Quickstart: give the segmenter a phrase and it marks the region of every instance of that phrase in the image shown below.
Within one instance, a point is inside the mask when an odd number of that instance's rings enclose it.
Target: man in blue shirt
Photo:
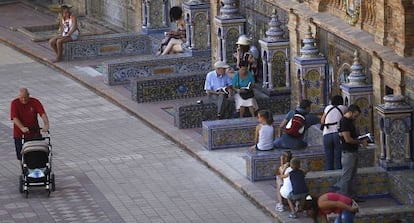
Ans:
[[[311,110],[311,106],[312,102],[309,100],[305,99],[300,102],[299,107],[294,110],[289,111],[285,118],[281,123],[279,127],[279,131],[280,137],[275,140],[274,144],[275,148],[282,149],[303,149],[307,147],[307,142],[303,140],[304,133],[299,137],[293,136],[286,133],[285,129],[288,123],[293,117],[297,112],[305,117],[305,121],[304,130],[308,129],[311,126],[315,124],[320,123],[320,118],[309,114]]]
[[[210,101],[216,103],[218,116],[221,119],[230,118],[232,114],[232,103],[229,99],[232,95],[232,81],[226,73],[226,69],[230,68],[225,62],[221,61],[217,61],[214,65],[215,70],[212,71],[207,74],[204,89],[205,89]]]

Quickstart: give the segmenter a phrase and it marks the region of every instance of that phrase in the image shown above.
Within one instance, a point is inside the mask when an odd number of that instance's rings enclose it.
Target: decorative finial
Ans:
[[[280,28],[281,24],[281,23],[278,18],[276,9],[274,9],[271,17],[271,21],[268,23],[269,27],[265,34],[266,34],[268,40],[273,41],[278,41],[283,40],[284,31]]]
[[[351,67],[351,69],[352,71],[348,77],[349,83],[351,85],[366,85],[366,79],[367,79],[366,75],[362,73],[363,68],[361,64],[360,63],[359,52],[356,50],[355,49],[354,56],[354,61]]]
[[[230,18],[237,17],[238,15],[238,9],[236,6],[236,1],[234,0],[222,0],[221,3],[223,4],[221,8],[220,9],[220,16],[226,18]]]
[[[303,42],[304,46],[303,46],[300,51],[301,53],[301,57],[307,57],[305,58],[311,57],[315,57],[319,56],[319,50],[315,45],[315,41],[312,35],[311,27],[309,26],[308,25],[308,30],[306,34],[305,35],[305,39],[304,37]]]

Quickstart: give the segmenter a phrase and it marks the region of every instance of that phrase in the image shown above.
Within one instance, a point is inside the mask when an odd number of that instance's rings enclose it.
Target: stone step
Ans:
[[[383,206],[374,207],[366,208],[360,208],[360,212],[355,216],[355,222],[360,223],[369,223],[373,222],[378,223],[403,222],[413,222],[414,216],[414,205],[395,205],[393,206],[387,205]]]
[[[388,177],[388,173],[383,169],[379,167],[365,167],[361,168],[358,168],[358,171],[356,179],[356,188],[358,195],[363,197],[385,195],[390,194],[390,191]],[[332,170],[330,171],[313,171],[309,172],[306,176],[306,180],[311,194],[317,195],[332,191],[332,187],[340,178],[343,170]]]
[[[263,151],[247,152],[245,156],[246,164],[246,175],[249,180],[254,181],[275,179],[276,170],[280,167],[280,156],[284,150],[272,150],[270,151]],[[325,153],[324,148],[320,145],[313,145],[306,148],[307,149],[295,150],[291,150],[293,157],[300,159],[302,168],[311,171],[322,171],[325,167]],[[376,145],[372,144],[365,149],[360,149],[358,152],[360,158],[358,162],[358,167],[370,167],[374,166],[375,153]],[[319,173],[321,181],[323,178],[324,183],[327,181],[324,176],[335,173],[330,171],[317,172]],[[340,177],[340,171],[336,174]],[[312,172],[309,172],[310,175]]]
[[[355,222],[361,223],[376,222],[381,222],[385,223],[392,222],[411,222],[414,218],[414,205],[412,198],[414,195],[414,191],[411,185],[401,184],[401,177],[407,176],[403,174],[409,171],[401,171],[400,175],[393,172],[388,172],[380,167],[365,167],[358,169],[358,173],[356,179],[356,189],[359,196],[366,198],[366,202],[360,203],[360,211],[356,216]],[[341,175],[341,170],[333,170],[329,171],[314,171],[307,174],[306,179],[311,195],[317,195],[325,193],[331,190],[330,186],[334,185],[339,179]],[[333,221],[335,217],[334,215],[330,215],[329,220]]]

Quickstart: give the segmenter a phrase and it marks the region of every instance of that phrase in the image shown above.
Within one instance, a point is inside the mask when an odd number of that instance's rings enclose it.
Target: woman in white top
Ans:
[[[274,133],[273,121],[273,117],[271,112],[267,110],[262,110],[258,112],[258,117],[259,123],[256,127],[255,136],[255,140],[256,144],[251,147],[250,150],[252,151],[256,150],[265,151],[273,149]]]
[[[328,105],[324,110],[324,112],[321,118],[321,125],[323,132],[323,140],[325,151],[325,170],[329,170],[340,169],[342,168],[341,163],[341,152],[337,126],[342,117],[347,111],[347,107],[343,105],[343,98],[339,95],[335,95],[332,99],[331,105]]]
[[[63,43],[75,40],[77,40],[79,35],[79,32],[77,24],[77,17],[73,15],[70,11],[70,8],[66,5],[64,5],[60,8],[62,9],[61,16],[62,17],[60,21],[59,22],[59,35],[50,39],[49,42],[56,54],[56,58],[52,62],[57,62],[61,60],[63,51]]]

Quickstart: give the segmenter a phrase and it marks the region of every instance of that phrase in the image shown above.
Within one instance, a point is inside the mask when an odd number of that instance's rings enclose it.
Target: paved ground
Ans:
[[[3,45],[0,45],[0,95],[1,155],[0,207],[0,222],[273,222],[274,220],[263,212],[216,174],[191,156],[170,140],[129,113],[71,79]],[[57,189],[49,199],[44,191],[36,188],[30,192],[28,200],[18,193],[18,184],[19,166],[15,156],[11,137],[12,127],[9,117],[10,100],[17,96],[17,89],[22,86],[28,86],[33,97],[41,98],[50,118]]]

